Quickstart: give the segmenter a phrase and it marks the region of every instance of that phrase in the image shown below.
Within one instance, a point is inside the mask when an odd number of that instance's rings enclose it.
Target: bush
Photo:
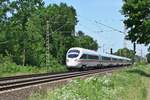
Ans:
[[[11,57],[0,55],[0,60],[1,58],[0,63],[0,76],[10,76],[19,75],[28,74],[41,73],[45,73],[50,72],[48,73],[59,72],[66,72],[67,70],[67,68],[66,67],[59,64],[56,59],[55,59],[51,57],[50,58],[50,62],[48,67],[47,68],[43,62],[43,65],[39,67],[37,66],[29,66],[31,65],[24,66],[18,65],[12,61],[14,60],[11,59]]]
[[[53,91],[49,91],[43,95],[44,94],[35,94],[28,99],[31,100],[144,100],[146,99],[147,91],[148,80],[149,79],[144,76],[147,75],[150,71],[150,66],[144,66],[140,65],[139,67],[133,67],[115,72],[115,73],[102,76],[101,77],[97,76],[88,78],[84,80],[78,79],[73,80],[70,84],[67,85],[57,89]]]
[[[0,64],[4,63],[13,62],[12,58],[8,56],[3,56],[1,53],[0,55]]]
[[[24,66],[18,65],[14,63],[7,61],[8,62],[1,63],[0,66],[0,74],[1,78],[3,76],[8,76],[21,75],[28,74],[43,73],[47,73],[47,72],[51,73],[56,72],[66,72],[67,70],[65,66],[61,66],[61,65],[55,63],[55,66],[49,67],[44,67],[30,66]]]

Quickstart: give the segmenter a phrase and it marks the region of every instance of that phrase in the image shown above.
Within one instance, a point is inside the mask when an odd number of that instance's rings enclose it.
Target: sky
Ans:
[[[119,49],[125,47],[130,48],[128,49],[133,49],[133,44],[128,41],[127,40],[124,44],[124,36],[126,36],[122,33],[120,33],[104,26],[100,24],[97,24],[100,23],[99,22],[104,24],[112,27],[118,30],[125,32],[123,21],[124,17],[121,13],[121,8],[123,4],[122,0],[45,0],[45,4],[48,5],[54,3],[58,4],[62,2],[74,7],[75,8],[77,13],[77,17],[79,21],[76,27],[76,31],[81,30],[88,35],[92,37],[98,42],[99,46],[100,47],[98,51],[101,52],[110,52],[110,48],[113,48],[113,52],[115,52]],[[143,56],[147,53],[147,49],[148,47],[143,46],[145,45],[137,45],[137,54],[141,56],[141,55]],[[124,45],[125,44],[127,45]]]

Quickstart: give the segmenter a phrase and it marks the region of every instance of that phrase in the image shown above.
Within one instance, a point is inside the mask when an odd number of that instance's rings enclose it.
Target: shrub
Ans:
[[[146,98],[147,92],[148,78],[144,78],[149,74],[146,74],[150,72],[150,66],[141,66],[141,65],[138,67],[134,67],[118,71],[112,74],[108,74],[100,77],[98,76],[91,77],[84,80],[78,79],[76,79],[70,82],[71,83],[67,85],[57,89],[53,91],[49,91],[43,95],[44,94],[35,94],[29,98],[32,100],[145,100]]]

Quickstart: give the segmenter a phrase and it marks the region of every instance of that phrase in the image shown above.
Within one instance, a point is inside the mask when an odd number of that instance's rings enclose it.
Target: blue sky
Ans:
[[[51,3],[55,3],[59,4],[61,2],[68,3],[66,4],[71,5],[76,9],[78,17],[79,22],[77,26],[76,27],[76,31],[81,30],[84,32],[88,35],[92,36],[98,43],[101,47],[99,50],[101,52],[106,51],[104,52],[109,52],[112,47],[114,52],[118,50],[116,49],[123,48],[124,46],[124,34],[114,31],[108,28],[94,22],[97,21],[113,27],[119,30],[124,31],[124,26],[122,20],[125,18],[121,15],[120,11],[122,6],[122,0],[45,0],[45,4],[47,5]],[[142,52],[142,55],[146,54],[148,48],[143,45],[137,45],[137,54],[140,55],[141,55]],[[128,41],[126,41],[127,47],[130,49],[132,49],[132,44]]]

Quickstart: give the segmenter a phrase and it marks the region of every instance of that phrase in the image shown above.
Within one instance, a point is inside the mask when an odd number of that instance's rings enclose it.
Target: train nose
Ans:
[[[69,59],[66,59],[66,63],[70,62],[69,61]]]
[[[66,59],[66,65],[69,66],[77,66],[78,64],[77,60],[75,59]]]

